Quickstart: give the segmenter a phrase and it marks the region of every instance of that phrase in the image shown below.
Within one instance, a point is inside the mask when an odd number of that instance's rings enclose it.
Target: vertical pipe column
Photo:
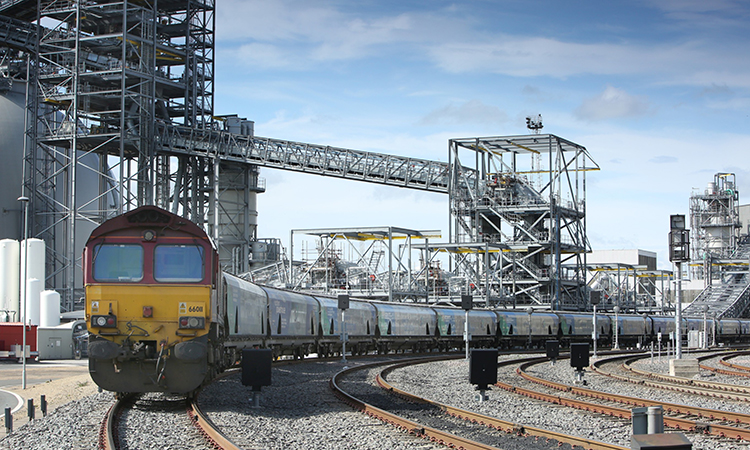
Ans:
[[[388,226],[388,288],[388,297],[389,301],[393,301],[393,275],[392,264],[393,260],[392,251],[392,243],[393,235],[392,228]]]
[[[213,214],[213,231],[212,235],[217,247],[221,247],[219,228],[219,191],[220,161],[218,154],[215,154],[213,160],[213,195],[211,196],[210,207]]]
[[[682,312],[681,314],[682,304],[682,288],[681,284],[682,274],[682,262],[675,262],[677,274],[677,277],[676,284],[677,282],[675,322],[676,326],[675,335],[676,344],[675,349],[675,359],[682,359],[682,351],[681,328]]]

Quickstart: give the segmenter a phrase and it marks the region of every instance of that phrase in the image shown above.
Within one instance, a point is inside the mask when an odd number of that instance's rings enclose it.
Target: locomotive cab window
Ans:
[[[138,282],[142,280],[144,271],[143,268],[143,248],[139,245],[113,244],[101,244],[95,246],[94,250],[93,267],[93,278],[98,281],[121,282]]]
[[[203,247],[196,245],[159,245],[155,247],[154,256],[154,279],[159,282],[199,282],[203,280],[204,276],[204,251]]]

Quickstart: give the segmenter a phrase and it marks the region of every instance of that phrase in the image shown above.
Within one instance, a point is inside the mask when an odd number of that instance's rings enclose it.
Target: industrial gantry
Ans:
[[[475,252],[462,253],[467,257],[456,259],[458,272],[481,274],[491,270],[490,286],[485,286],[484,277],[478,277],[474,284],[479,292],[504,302],[511,298],[514,304],[543,305],[556,309],[583,309],[588,303],[585,295],[586,275],[586,253],[590,248],[586,233],[586,172],[600,169],[584,147],[551,134],[458,139],[449,140],[451,230],[450,243],[484,243],[503,244],[508,248],[485,255]]]
[[[553,135],[457,139],[449,141],[449,163],[254,136],[253,122],[234,115],[216,116],[214,110],[215,0],[116,1],[112,0],[0,0],[0,60],[7,69],[0,80],[26,84],[24,132],[23,196],[29,197],[29,235],[44,240],[47,250],[45,287],[61,292],[65,311],[75,309],[82,294],[80,278],[80,249],[89,229],[112,216],[151,203],[190,219],[206,229],[218,245],[222,268],[234,273],[246,273],[263,255],[253,255],[254,250],[265,248],[256,235],[257,218],[256,195],[266,190],[259,166],[308,173],[450,195],[451,241],[437,250],[450,252],[458,280],[465,279],[450,296],[477,290],[488,304],[516,300],[521,304],[548,305],[555,309],[584,308],[586,234],[585,217],[585,172],[598,168],[584,147]],[[96,179],[95,187],[83,189],[79,179]],[[423,273],[429,273],[432,256],[425,254]],[[461,165],[467,150],[473,164]],[[420,250],[428,253],[437,247],[428,245]]]

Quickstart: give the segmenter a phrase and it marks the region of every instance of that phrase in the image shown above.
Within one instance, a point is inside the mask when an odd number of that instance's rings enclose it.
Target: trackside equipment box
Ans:
[[[498,351],[495,349],[472,349],[470,357],[470,384],[477,385],[480,390],[486,390],[488,386],[497,383],[497,369]]]
[[[259,391],[262,386],[271,386],[272,362],[272,351],[269,349],[243,349],[241,362],[242,384],[246,386],[252,386],[253,390]]]
[[[579,370],[589,366],[589,343],[572,343],[570,346],[570,366]]]

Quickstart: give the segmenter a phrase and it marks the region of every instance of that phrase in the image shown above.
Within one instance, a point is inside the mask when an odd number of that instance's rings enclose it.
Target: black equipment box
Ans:
[[[252,386],[254,390],[259,390],[263,386],[271,386],[272,364],[272,351],[269,349],[243,349],[241,361],[242,384],[246,386]]]
[[[572,343],[570,346],[570,366],[579,370],[589,366],[589,343]]]
[[[636,450],[692,450],[692,444],[683,433],[660,433],[658,434],[650,434],[632,435],[631,445],[631,449]]]
[[[470,357],[470,384],[477,385],[479,389],[484,390],[490,385],[497,383],[497,367],[498,353],[497,349],[472,349]]]
[[[462,309],[466,310],[467,311],[472,309],[473,307],[473,296],[464,294],[462,295],[461,296],[461,303]]]
[[[342,310],[346,310],[349,309],[350,303],[350,299],[349,295],[345,294],[341,294],[337,296],[338,300],[338,309]]]
[[[551,360],[559,358],[559,340],[546,340],[546,354],[547,358]]]

